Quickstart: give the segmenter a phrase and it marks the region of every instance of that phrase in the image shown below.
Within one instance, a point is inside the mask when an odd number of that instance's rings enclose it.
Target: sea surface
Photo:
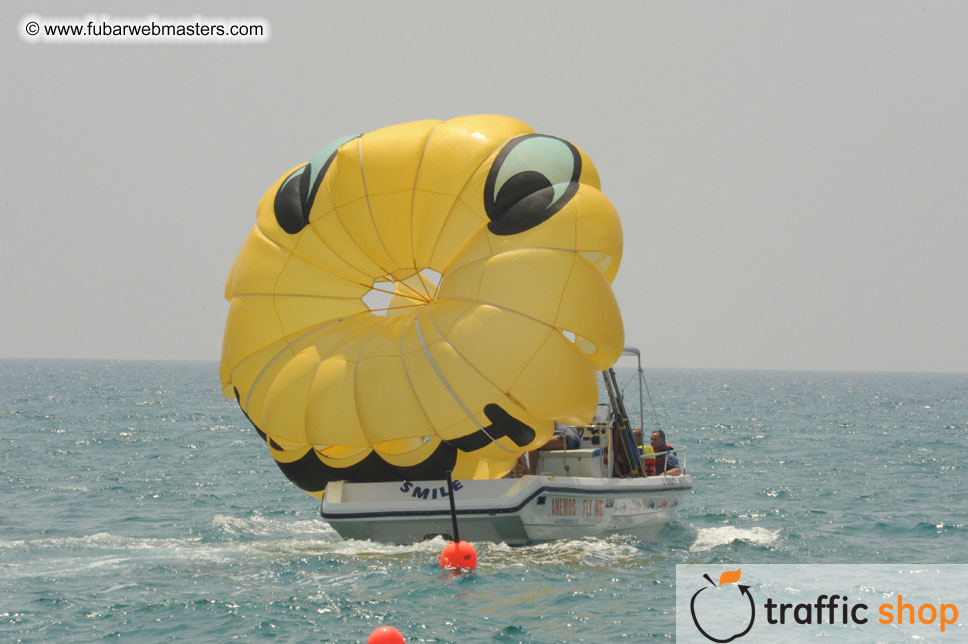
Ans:
[[[646,428],[661,425],[673,445],[686,447],[695,489],[659,540],[648,544],[629,537],[554,542],[525,548],[478,543],[479,567],[474,573],[457,575],[438,569],[442,540],[404,547],[343,540],[319,518],[317,502],[287,482],[234,402],[220,397],[216,364],[200,362],[0,361],[0,642],[363,642],[378,625],[394,625],[411,643],[549,643],[674,641],[676,563],[968,563],[968,374],[902,374],[655,370],[646,372],[658,416],[645,398]],[[629,408],[637,416],[638,396],[633,380],[625,391]],[[635,373],[621,370],[620,381],[629,383]]]

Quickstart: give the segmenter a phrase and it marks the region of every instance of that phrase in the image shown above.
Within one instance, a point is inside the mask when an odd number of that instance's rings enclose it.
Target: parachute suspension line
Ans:
[[[404,305],[380,307],[371,309],[362,313],[378,314],[380,312],[388,313],[391,311],[400,311],[419,308],[425,305],[421,303]],[[353,315],[359,315],[358,313]]]
[[[492,442],[511,454],[517,456],[517,452],[510,450],[499,443],[484,428],[460,397],[443,374],[429,352],[429,348],[426,343],[421,330],[418,318],[415,316],[414,321],[417,334],[419,340],[424,354],[441,381],[452,396],[468,417]]]
[[[436,331],[450,346],[456,354],[484,380],[498,391],[510,397],[510,393],[504,390],[490,379],[474,364],[452,343],[430,314],[425,315]]]
[[[408,384],[415,399],[420,409],[434,433],[442,442],[448,445],[453,446],[452,444],[441,436],[431,421],[429,416],[423,404],[418,395],[404,357],[403,343],[404,327],[402,325],[401,329],[399,342],[401,362],[407,379]],[[416,325],[416,316],[413,320]]]

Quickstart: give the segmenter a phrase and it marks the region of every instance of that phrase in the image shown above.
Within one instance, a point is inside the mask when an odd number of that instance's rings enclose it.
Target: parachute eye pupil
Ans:
[[[296,170],[285,179],[277,192],[274,202],[274,210],[277,223],[287,233],[293,235],[299,233],[309,222],[309,216],[317,193],[325,175],[335,159],[340,146],[362,135],[352,135],[338,138],[322,148],[309,163]]]
[[[581,155],[571,143],[555,137],[533,134],[512,139],[496,156],[486,180],[484,192],[485,209],[490,221],[488,227],[493,234],[512,235],[528,230],[547,220],[567,204],[578,190],[581,171]]]
[[[536,204],[532,204],[543,210],[550,206],[553,200],[553,192],[551,183],[547,177],[539,172],[533,171],[525,171],[517,174],[508,180],[500,190],[495,200],[495,207],[500,212],[505,213],[520,201],[532,196],[536,196],[545,202],[543,206]]]
[[[304,202],[301,187],[307,177],[305,170],[307,166],[303,166],[286,178],[276,194],[273,206],[276,219],[280,227],[288,234],[296,234],[308,224],[308,217],[304,207]]]

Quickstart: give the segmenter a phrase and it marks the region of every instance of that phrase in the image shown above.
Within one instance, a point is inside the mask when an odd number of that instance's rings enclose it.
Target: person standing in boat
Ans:
[[[652,433],[650,439],[652,448],[657,455],[655,458],[655,475],[666,475],[675,476],[681,474],[680,464],[673,448],[666,443],[666,438],[663,430],[659,429]],[[664,452],[668,453],[659,454]]]

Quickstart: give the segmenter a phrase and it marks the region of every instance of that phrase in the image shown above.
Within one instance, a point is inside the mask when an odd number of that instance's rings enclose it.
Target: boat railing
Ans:
[[[645,471],[645,465],[648,459],[656,460],[656,457],[661,457],[670,454],[674,455],[678,460],[680,472],[683,475],[687,473],[687,467],[686,463],[687,459],[687,447],[673,447],[664,451],[644,454],[640,454],[640,459]],[[664,458],[662,460],[663,466],[661,471],[656,471],[654,475],[664,475],[668,469],[668,459]]]
[[[613,420],[595,422],[582,426],[582,447],[605,447],[611,443],[612,431],[614,424]],[[648,471],[646,464],[646,459],[653,459],[652,463],[656,463],[655,458],[664,456],[671,453],[677,458],[681,475],[687,473],[687,448],[683,446],[672,446],[668,450],[655,453],[643,453],[642,446],[639,446],[639,455],[642,472]],[[663,458],[661,470],[657,470],[653,475],[666,475],[666,471],[669,469],[668,460]],[[608,472],[608,466],[603,462],[602,472]],[[636,432],[640,437],[643,433],[636,429]]]

